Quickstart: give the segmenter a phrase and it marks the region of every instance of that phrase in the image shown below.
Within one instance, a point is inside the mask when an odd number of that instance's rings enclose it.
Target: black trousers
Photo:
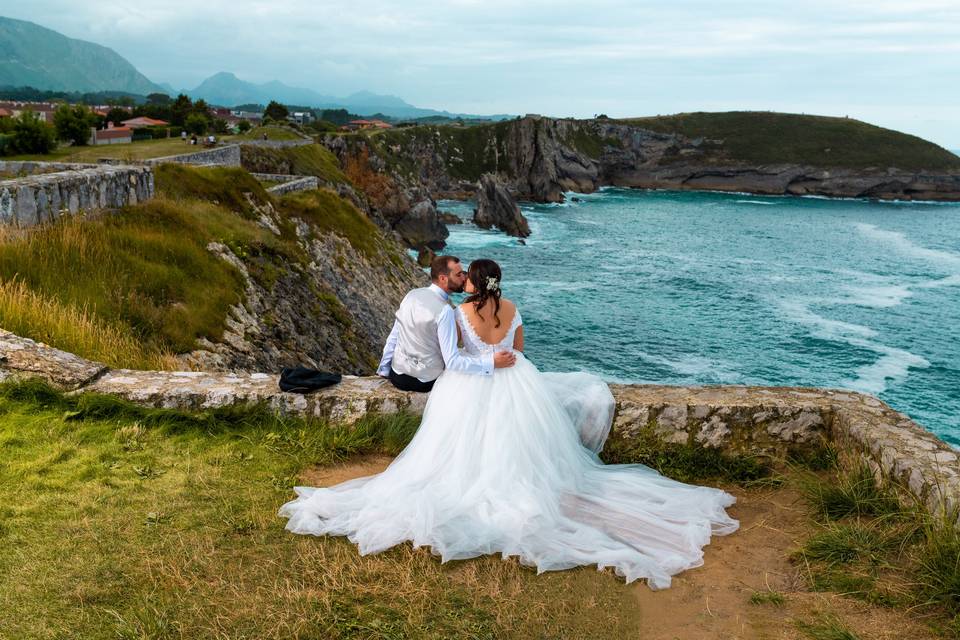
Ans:
[[[425,383],[414,377],[404,374],[396,373],[391,367],[389,375],[390,382],[397,388],[404,391],[425,392],[431,391],[434,385],[435,379]]]

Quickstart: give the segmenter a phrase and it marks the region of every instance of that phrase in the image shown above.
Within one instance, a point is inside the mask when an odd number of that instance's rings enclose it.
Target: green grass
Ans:
[[[931,514],[920,504],[902,505],[897,497],[897,489],[886,482],[877,485],[871,472],[860,463],[848,467],[838,466],[825,477],[802,476],[799,483],[812,514],[824,524],[793,554],[793,560],[801,564],[812,588],[817,591],[831,591],[881,606],[923,611],[927,618],[941,622],[948,627],[960,617],[960,533],[956,526],[956,513]]]
[[[246,171],[239,168],[217,167],[191,167],[180,164],[162,164],[154,169],[156,188],[158,192],[175,199],[204,200],[233,211],[240,212],[252,217],[253,213],[253,206],[248,198],[261,205],[270,202],[270,198],[261,184]]]
[[[859,636],[848,629],[843,622],[834,616],[828,615],[821,615],[818,619],[812,622],[798,621],[796,623],[797,628],[812,640],[861,640]]]
[[[749,599],[749,602],[754,605],[771,605],[777,607],[781,607],[785,605],[786,599],[782,593],[776,591],[768,590],[766,591],[756,591],[752,593]]]
[[[244,282],[236,269],[207,251],[206,244],[212,240],[250,242],[269,239],[268,232],[221,207],[198,201],[180,201],[161,196],[138,206],[90,220],[73,216],[0,243],[0,280],[7,282],[17,278],[44,299],[71,308],[81,308],[105,322],[125,325],[150,350],[183,352],[192,349],[197,336],[218,339],[229,307],[239,301]],[[6,307],[0,321],[5,326],[19,326],[27,338],[37,336],[26,315],[18,318],[17,307]],[[103,357],[84,345],[73,345],[78,355]]]
[[[248,140],[262,140],[265,133],[268,140],[283,141],[298,140],[303,138],[299,135],[295,131],[288,127],[273,125],[253,127],[247,132],[234,137],[237,141]]]
[[[946,150],[921,138],[846,118],[767,112],[703,112],[683,113],[674,115],[627,119],[619,121],[664,133],[678,133],[690,138],[703,138],[722,141],[720,160],[724,158],[755,164],[794,163],[828,167],[864,168],[869,167],[937,171],[960,170],[960,158]]]
[[[299,192],[284,195],[280,200],[281,206],[291,215],[299,217],[324,231],[333,232],[347,239],[354,248],[368,257],[376,257],[380,251],[387,250],[382,234],[369,218],[354,206],[331,191],[324,189],[311,191]]]
[[[651,467],[667,476],[683,482],[692,482],[708,479],[721,479],[749,486],[774,480],[769,462],[752,456],[727,454],[716,449],[687,445],[665,444],[653,437],[643,435],[627,439],[612,433],[600,455],[605,464],[632,463],[641,463]]]
[[[883,562],[885,557],[898,546],[899,540],[889,529],[869,523],[854,522],[847,524],[829,524],[821,531],[805,542],[802,552],[807,559],[822,561],[830,565],[845,564],[855,561],[861,561],[877,564]]]
[[[241,148],[242,165],[247,170],[258,173],[312,175],[332,184],[349,183],[333,153],[320,144],[309,144],[300,146],[279,149],[246,145]]]
[[[0,616],[0,636],[28,640],[45,638],[226,638],[291,639],[418,638],[637,637],[643,628],[630,591],[612,574],[598,573],[595,567],[543,574],[495,556],[442,564],[426,549],[404,545],[365,557],[344,537],[297,536],[286,531],[276,509],[291,498],[305,468],[370,453],[394,454],[411,439],[418,420],[408,416],[368,417],[354,429],[310,420],[283,418],[259,406],[212,410],[197,414],[140,408],[115,399],[88,395],[67,398],[41,383],[0,384]]]
[[[901,506],[895,494],[888,488],[877,484],[871,469],[863,464],[859,464],[849,473],[840,474],[836,483],[824,483],[815,478],[801,484],[801,488],[813,510],[824,519],[832,520],[853,516],[879,516],[892,517],[901,513]]]

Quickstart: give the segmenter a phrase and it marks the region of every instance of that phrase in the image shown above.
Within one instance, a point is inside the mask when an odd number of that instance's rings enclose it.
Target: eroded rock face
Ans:
[[[484,174],[481,178],[477,196],[477,207],[474,213],[474,222],[478,227],[486,229],[494,227],[498,228],[510,235],[523,238],[530,236],[530,230],[528,222],[521,212],[516,202],[505,186],[492,174]]]
[[[394,228],[409,246],[415,249],[420,250],[427,248],[434,250],[440,250],[446,245],[445,240],[449,235],[449,231],[440,218],[434,202],[429,199],[424,199],[415,205],[395,224]]]
[[[294,263],[272,255],[245,256],[241,259],[223,243],[211,243],[207,249],[234,266],[245,280],[243,300],[229,310],[223,335],[217,342],[199,338],[197,349],[180,357],[184,368],[212,371],[278,371],[284,367],[300,365],[352,374],[370,373],[374,371],[393,320],[393,313],[408,290],[426,284],[427,277],[398,246],[387,243],[374,255],[368,255],[337,234],[322,231],[304,221],[297,221],[297,241],[307,258],[306,264]],[[280,235],[279,219],[271,204],[256,207],[260,224],[275,234]]]

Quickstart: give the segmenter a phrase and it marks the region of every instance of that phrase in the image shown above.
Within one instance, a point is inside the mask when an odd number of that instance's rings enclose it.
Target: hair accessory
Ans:
[[[486,289],[490,291],[494,291],[499,289],[499,284],[496,277],[488,277],[487,280]]]

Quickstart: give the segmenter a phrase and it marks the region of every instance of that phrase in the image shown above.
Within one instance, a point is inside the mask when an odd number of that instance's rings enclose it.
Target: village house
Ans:
[[[287,116],[287,120],[295,123],[301,125],[312,123],[314,119],[312,112],[307,111],[303,112],[299,111],[298,112],[294,112]]]
[[[132,143],[133,129],[126,126],[117,127],[111,122],[107,122],[107,128],[99,130],[95,129],[91,129],[91,137],[88,144],[95,145],[122,144]]]
[[[122,121],[122,125],[131,129],[139,129],[154,126],[167,126],[170,124],[166,121],[143,116],[138,117]]]
[[[18,117],[25,111],[31,111],[37,114],[46,123],[53,124],[54,111],[58,105],[51,103],[41,103],[14,101],[8,101],[4,102],[0,102],[0,108],[8,112],[10,117]]]

